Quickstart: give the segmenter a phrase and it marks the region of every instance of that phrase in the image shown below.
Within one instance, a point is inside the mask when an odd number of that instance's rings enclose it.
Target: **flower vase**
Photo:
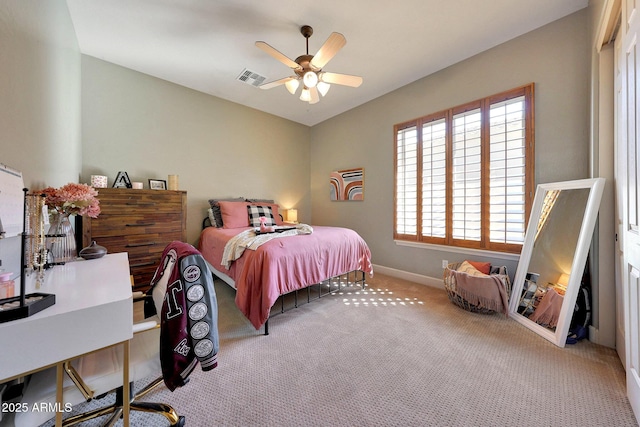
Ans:
[[[75,236],[68,214],[57,214],[52,216],[52,220],[47,236],[49,244],[47,245],[50,255],[55,263],[59,263],[71,261],[77,259],[77,252]]]

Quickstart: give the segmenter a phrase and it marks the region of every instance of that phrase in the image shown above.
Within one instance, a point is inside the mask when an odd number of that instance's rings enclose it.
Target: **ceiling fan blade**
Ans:
[[[311,61],[311,65],[317,69],[322,69],[335,55],[346,43],[346,39],[341,33],[333,32],[325,42],[316,54]]]
[[[309,104],[314,104],[318,102],[319,102],[320,99],[317,87],[314,87],[309,89],[310,93],[310,99]]]
[[[327,83],[331,83],[335,84],[348,86],[353,87],[359,87],[363,81],[362,77],[358,76],[349,75],[336,73],[325,72],[321,74],[321,80]]]
[[[261,41],[254,42],[256,46],[270,55],[292,69],[296,69],[301,68],[300,65],[283,54],[265,42]]]
[[[291,80],[295,80],[297,78],[295,77],[287,77],[281,79],[263,84],[259,86],[259,88],[264,89],[270,89],[274,87],[282,85],[286,83]]]

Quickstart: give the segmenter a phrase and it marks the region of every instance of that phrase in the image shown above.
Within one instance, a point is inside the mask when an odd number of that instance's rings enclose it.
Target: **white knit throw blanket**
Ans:
[[[300,234],[312,234],[313,228],[306,224],[299,224],[293,229],[280,232],[268,233],[257,235],[254,229],[247,230],[240,233],[229,240],[226,244],[223,253],[221,263],[228,271],[232,262],[239,258],[243,253],[245,249],[255,250],[263,244],[273,239],[288,236],[292,236]]]

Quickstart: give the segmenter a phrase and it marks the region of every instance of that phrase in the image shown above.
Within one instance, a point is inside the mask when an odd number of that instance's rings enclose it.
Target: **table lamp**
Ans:
[[[287,212],[287,221],[291,223],[297,223],[298,219],[297,218],[297,209],[288,209]]]

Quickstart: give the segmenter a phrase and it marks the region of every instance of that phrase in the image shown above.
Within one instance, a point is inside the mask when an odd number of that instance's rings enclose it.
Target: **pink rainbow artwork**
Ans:
[[[359,201],[364,200],[364,168],[356,168],[352,169],[335,171],[330,174],[330,199],[333,201]]]

